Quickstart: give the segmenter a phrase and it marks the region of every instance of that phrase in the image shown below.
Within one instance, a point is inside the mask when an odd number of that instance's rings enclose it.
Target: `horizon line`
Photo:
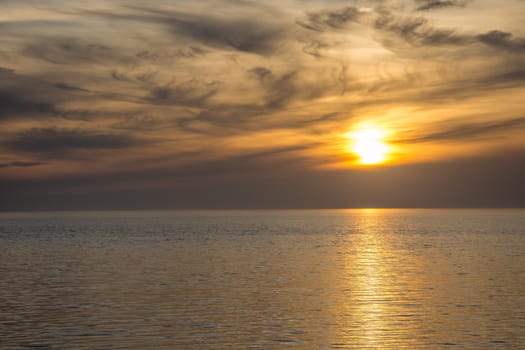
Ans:
[[[354,210],[525,210],[525,207],[438,207],[432,207],[348,207],[316,208],[156,208],[147,208],[141,209],[137,208],[131,209],[39,209],[17,210],[0,210],[0,214],[19,213],[59,213],[102,212],[171,212],[200,212],[251,211],[307,211]]]

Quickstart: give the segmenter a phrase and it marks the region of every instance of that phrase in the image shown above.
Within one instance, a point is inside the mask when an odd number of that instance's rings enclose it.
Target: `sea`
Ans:
[[[0,349],[525,349],[525,209],[352,209],[348,210],[172,211],[51,212],[0,214]]]

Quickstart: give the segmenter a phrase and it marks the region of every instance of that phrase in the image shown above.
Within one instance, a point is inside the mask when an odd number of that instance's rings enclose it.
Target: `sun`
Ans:
[[[384,163],[387,159],[389,147],[385,141],[386,131],[373,125],[364,125],[346,135],[351,139],[350,150],[359,157],[359,163],[363,165],[374,165]]]

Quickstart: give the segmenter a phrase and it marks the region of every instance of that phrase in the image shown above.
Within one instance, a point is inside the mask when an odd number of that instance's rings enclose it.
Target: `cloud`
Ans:
[[[4,163],[0,163],[0,168],[15,167],[20,167],[24,168],[28,167],[32,167],[47,164],[44,162],[31,162],[13,161],[15,162]]]
[[[113,134],[91,131],[75,129],[60,129],[52,127],[48,128],[33,128],[19,133],[7,139],[3,144],[12,151],[44,155],[48,157],[63,157],[76,150],[90,150],[121,149],[136,146],[144,143],[129,135],[123,134]]]
[[[470,1],[466,0],[416,0],[417,3],[422,4],[416,9],[419,11],[424,11],[444,8],[449,7],[464,7]]]
[[[217,93],[221,83],[216,81],[210,82],[203,82],[193,79],[174,86],[155,87],[151,90],[150,95],[147,99],[147,102],[152,104],[159,105],[195,106],[199,107],[203,107],[207,100]]]
[[[279,74],[269,71],[258,70],[259,74],[264,72],[264,79],[260,79],[261,85],[265,90],[264,105],[264,109],[275,111],[283,108],[293,102],[299,100],[306,101],[310,101],[326,94],[329,93],[330,89],[334,82],[339,83],[338,77],[328,82],[326,79],[320,79],[313,83],[306,81],[305,76],[305,72],[299,68],[287,70]]]
[[[264,158],[281,155],[285,154],[289,154],[294,152],[308,150],[318,145],[320,143],[309,143],[311,144],[306,144],[290,146],[273,148],[257,152],[253,152],[241,155],[238,159],[249,159]]]
[[[56,83],[55,86],[60,89],[69,91],[84,92],[90,92],[89,90],[74,86],[62,83]]]
[[[168,33],[176,39],[190,39],[204,45],[220,49],[233,49],[237,51],[261,54],[272,54],[281,41],[286,36],[286,32],[276,21],[272,21],[266,15],[266,21],[261,20],[260,12],[251,11],[244,16],[235,16],[223,17],[210,14],[194,13],[170,10],[165,11],[141,7],[129,7],[133,13],[124,13],[118,14],[89,11],[91,14],[117,20],[155,23],[168,29]],[[192,57],[201,55],[205,52],[200,49],[178,52],[184,56]]]
[[[317,58],[321,58],[325,56],[320,52],[324,49],[330,48],[330,45],[323,41],[310,39],[305,44],[302,49],[304,53],[311,56]]]
[[[485,123],[471,123],[458,125],[448,128],[412,138],[400,140],[401,143],[416,143],[425,142],[448,141],[463,141],[488,136],[503,131],[511,130],[516,128],[525,127],[525,118],[515,118],[507,120],[487,122]]]
[[[201,48],[197,46],[191,46],[184,48],[180,48],[173,50],[160,52],[156,52],[149,50],[144,50],[139,52],[134,55],[141,60],[145,61],[156,62],[166,58],[183,58],[187,59],[201,57],[205,55],[208,51]]]
[[[71,111],[65,110],[60,107],[61,103],[80,99],[80,96],[93,98],[95,95],[92,91],[76,86],[60,82],[55,83],[47,79],[36,76],[19,74],[12,70],[0,68],[0,121],[10,121],[18,119],[35,120],[43,120],[44,118],[57,117],[71,119],[80,116],[78,111]]]
[[[240,100],[236,103],[223,103],[209,100],[217,90],[222,84],[211,84],[211,88],[205,89],[206,85],[202,85],[195,81],[189,82],[193,89],[184,89],[173,87],[157,89],[155,95],[151,100],[160,103],[196,107],[200,109],[190,115],[176,118],[177,129],[187,132],[225,136],[253,131],[287,128],[304,128],[304,120],[295,118],[293,112],[288,112],[287,117],[275,116],[293,103],[301,101],[310,101],[327,94],[334,89],[334,81],[344,89],[346,85],[345,81],[341,79],[340,74],[332,80],[321,79],[313,82],[306,79],[301,69],[275,72],[268,68],[260,66],[246,70],[246,75],[260,85],[252,90],[260,94],[256,102]],[[306,118],[311,120],[312,115],[308,114]],[[315,112],[316,117],[319,112]]]
[[[357,21],[363,14],[358,7],[345,7],[345,8],[334,10],[324,10],[316,12],[311,12],[306,14],[306,20],[297,20],[296,23],[303,28],[314,31],[322,32],[328,29],[341,29],[346,27],[348,23]]]
[[[250,21],[244,20],[237,20],[227,21],[203,17],[193,19],[173,16],[165,19],[165,23],[171,27],[175,35],[184,34],[210,46],[225,47],[233,48],[239,51],[250,52],[264,54],[269,54],[273,52],[283,34],[279,29],[265,26],[255,20]]]
[[[20,96],[13,92],[9,92],[0,90],[0,121],[24,117],[39,115],[54,115],[59,114],[53,104],[46,102],[42,102],[24,97]]]
[[[290,101],[296,96],[297,92],[297,88],[295,84],[297,77],[298,71],[290,71],[281,75],[270,80],[267,84],[267,92],[266,103],[268,107],[273,108],[282,107]]]
[[[455,30],[435,28],[428,20],[422,17],[403,17],[392,15],[389,11],[384,11],[377,19],[375,23],[375,28],[384,32],[395,34],[398,37],[414,45],[430,46],[449,45],[462,45],[471,43],[475,40],[467,35],[458,34]]]
[[[406,102],[417,103],[430,106],[436,104],[451,103],[455,103],[460,99],[465,101],[469,99],[490,96],[501,91],[521,88],[525,77],[525,70],[519,66],[511,66],[503,68],[499,71],[495,70],[489,73],[484,71],[476,74],[469,75],[465,78],[457,79],[446,79],[435,85],[430,88],[424,89],[417,87],[418,81],[404,82],[395,80],[390,83],[387,82],[382,85],[375,86],[374,89],[382,92],[393,93],[397,91],[406,91],[406,94],[401,94],[398,98],[398,102],[406,98]],[[407,87],[409,86],[417,86],[410,93]],[[378,104],[381,102],[377,100],[373,103]],[[499,109],[504,106],[498,106]]]
[[[126,114],[118,118],[111,126],[112,129],[123,130],[137,131],[141,132],[159,130],[166,127],[162,122],[150,115],[140,115]],[[172,128],[173,123],[168,125]]]
[[[513,67],[511,66],[504,70],[504,71],[486,75],[482,78],[474,81],[477,86],[484,89],[491,88],[496,89],[510,87],[522,87],[525,79],[525,70],[523,66]]]
[[[382,10],[375,23],[375,28],[386,33],[393,34],[405,41],[416,46],[440,46],[445,45],[466,46],[471,44],[480,43],[490,47],[499,48],[513,52],[525,52],[525,38],[515,38],[512,33],[497,30],[493,30],[486,33],[475,35],[464,33],[459,33],[453,29],[435,28],[430,21],[423,17],[397,16],[386,10]]]
[[[263,67],[255,67],[247,71],[249,72],[247,73],[254,74],[261,82],[265,80],[264,79],[272,74],[272,72],[270,69]]]
[[[489,46],[517,52],[525,52],[525,38],[514,38],[512,33],[496,30],[495,30],[479,35],[476,37],[479,41]]]
[[[36,42],[27,44],[24,53],[25,55],[55,64],[62,65],[76,63],[94,63],[116,58],[111,48],[105,45],[84,42],[83,40],[76,38],[41,38]]]
[[[180,130],[185,132],[226,137],[247,131],[246,121],[252,119],[258,115],[264,113],[265,109],[258,106],[247,105],[231,106],[224,105],[206,107],[197,112],[189,116],[180,117],[176,118],[176,127]]]

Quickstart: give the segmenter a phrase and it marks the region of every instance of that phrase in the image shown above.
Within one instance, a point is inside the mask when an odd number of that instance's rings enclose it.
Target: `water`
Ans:
[[[525,210],[329,210],[323,211],[137,212],[0,214],[0,348],[7,349],[404,349],[525,349]]]

